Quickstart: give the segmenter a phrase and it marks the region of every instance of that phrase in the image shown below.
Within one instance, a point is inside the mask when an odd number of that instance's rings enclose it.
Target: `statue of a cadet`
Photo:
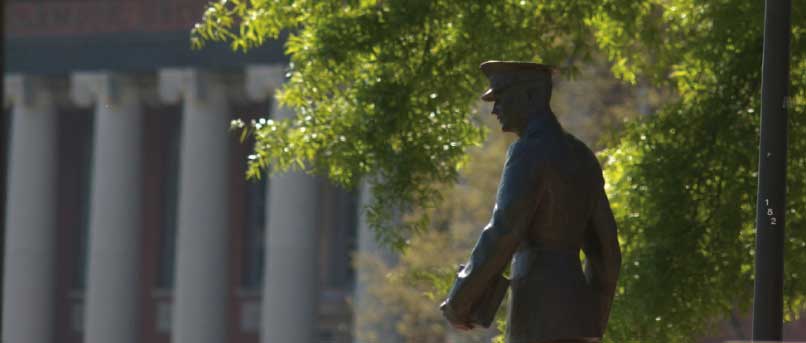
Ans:
[[[586,145],[563,130],[549,106],[552,87],[551,77],[553,66],[524,62],[489,61],[481,64],[480,68],[492,85],[481,97],[485,101],[494,102],[492,112],[501,122],[503,131],[515,133],[520,138],[509,147],[490,223],[483,230],[467,263],[462,267],[448,296],[441,306],[444,316],[458,330],[468,330],[476,326],[489,326],[508,285],[511,290],[506,337],[508,343],[581,342],[599,342],[606,327],[620,269],[621,258],[616,225],[605,191],[602,171],[597,159]],[[511,260],[510,281],[501,276]],[[580,248],[585,254],[585,268],[580,261]]]

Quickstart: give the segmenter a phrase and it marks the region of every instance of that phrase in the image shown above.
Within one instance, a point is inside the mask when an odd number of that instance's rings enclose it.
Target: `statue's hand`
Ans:
[[[475,327],[471,324],[463,324],[451,323],[453,328],[460,331],[468,331],[473,329]]]
[[[448,304],[448,300],[445,300],[440,306],[440,310],[442,311],[443,315],[448,321],[452,326],[455,330],[465,331],[473,329],[475,327],[471,323],[459,319]]]

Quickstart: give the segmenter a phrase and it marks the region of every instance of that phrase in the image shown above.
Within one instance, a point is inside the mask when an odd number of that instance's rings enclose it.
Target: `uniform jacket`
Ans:
[[[506,338],[509,343],[531,343],[561,339],[600,338],[606,326],[619,272],[621,258],[615,223],[603,186],[602,171],[597,159],[586,145],[563,130],[552,113],[542,118],[531,120],[521,137],[509,148],[491,220],[482,232],[465,267],[458,273],[456,281],[445,303],[446,316],[462,320],[469,317],[471,308],[496,275],[500,275],[511,261],[511,289]],[[580,261],[580,250],[584,251],[586,258],[584,270]]]

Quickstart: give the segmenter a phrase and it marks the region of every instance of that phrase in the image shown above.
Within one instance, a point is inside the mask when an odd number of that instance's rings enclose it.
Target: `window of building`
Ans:
[[[159,255],[157,273],[157,288],[165,290],[174,288],[174,277],[176,250],[177,216],[178,194],[178,178],[181,131],[181,115],[177,114],[167,115],[162,118],[163,122],[160,138],[163,143],[162,156],[162,170],[160,171],[162,179],[162,211],[159,234]]]
[[[263,278],[265,247],[266,207],[268,176],[264,175],[260,180],[254,180],[247,182],[245,194],[245,202],[246,206],[243,237],[243,245],[241,283],[241,288],[245,290],[252,290],[259,291],[263,283]]]
[[[170,334],[172,326],[172,311],[173,309],[172,302],[168,301],[160,301],[156,303],[156,313],[155,317],[156,327],[156,331],[163,334]]]
[[[321,267],[320,274],[324,286],[329,289],[347,291],[352,287],[354,273],[352,265],[352,257],[355,250],[357,233],[357,192],[346,190],[338,186],[329,183],[324,185],[320,193],[322,198],[320,211],[321,221],[320,263]]]
[[[62,108],[57,112],[58,130],[58,174],[57,178],[58,190],[58,255],[57,268],[66,272],[59,274],[57,293],[59,300],[57,320],[60,332],[67,336],[66,341],[81,336],[84,328],[85,291],[87,283],[90,204],[94,140],[94,117],[92,109],[82,108]]]
[[[258,299],[251,299],[243,302],[241,306],[240,321],[240,330],[246,333],[259,333],[261,322],[261,301]]]
[[[69,240],[67,249],[70,257],[69,268],[71,272],[69,286],[72,291],[82,291],[86,288],[87,276],[89,224],[92,169],[93,161],[94,117],[92,111],[86,110],[71,110],[59,112],[59,173],[61,222]]]

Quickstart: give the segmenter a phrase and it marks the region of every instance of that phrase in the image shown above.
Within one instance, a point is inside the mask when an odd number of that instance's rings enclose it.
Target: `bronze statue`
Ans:
[[[494,103],[492,114],[498,117],[504,131],[516,133],[520,138],[509,147],[490,223],[485,227],[467,263],[460,271],[448,297],[441,306],[444,316],[456,329],[467,330],[479,325],[487,327],[506,289],[506,279],[501,276],[511,260],[511,290],[506,337],[508,343],[585,342],[599,342],[607,324],[621,262],[616,226],[604,188],[602,170],[595,156],[585,144],[563,130],[550,108],[552,67],[536,63],[489,61],[481,64],[480,69],[490,79],[491,87],[480,98]],[[580,249],[585,252],[586,260],[584,270],[580,261]]]

